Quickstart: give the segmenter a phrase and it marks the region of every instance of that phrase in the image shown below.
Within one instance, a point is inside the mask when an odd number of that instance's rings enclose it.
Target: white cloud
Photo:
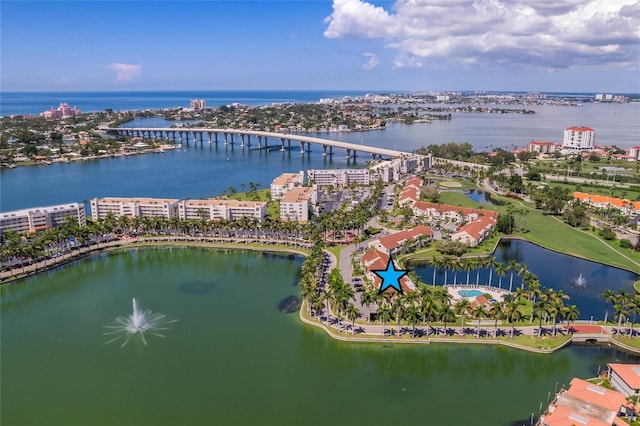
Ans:
[[[120,63],[113,63],[105,67],[107,68],[116,71],[116,81],[122,82],[126,82],[131,81],[140,74],[142,68],[141,65],[136,65]]]
[[[379,39],[385,47],[397,51],[396,68],[421,66],[420,58],[443,58],[465,64],[498,64],[520,68],[559,69],[573,67],[638,67],[638,46],[640,42],[640,0],[397,0],[389,10],[362,0],[334,0],[332,14],[324,20],[327,25],[324,36],[333,39],[346,38]]]
[[[361,55],[369,58],[368,62],[363,65],[363,69],[369,70],[373,69],[379,66],[380,62],[379,58],[373,53],[367,52]]]
[[[401,52],[394,60],[394,68],[421,68],[423,65],[421,61],[419,61],[417,57]]]

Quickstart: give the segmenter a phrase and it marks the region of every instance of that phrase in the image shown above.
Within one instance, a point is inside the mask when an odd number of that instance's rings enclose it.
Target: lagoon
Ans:
[[[529,271],[537,275],[543,289],[550,288],[561,290],[571,298],[566,304],[576,304],[580,312],[580,318],[588,320],[604,320],[606,306],[605,299],[598,297],[605,289],[624,290],[633,294],[633,281],[640,279],[637,273],[560,253],[553,252],[537,245],[523,240],[503,240],[498,245],[494,254],[497,261],[507,265],[510,260],[526,264]],[[488,284],[490,279],[493,286],[509,289],[511,271],[501,278],[494,272],[491,277],[487,267],[479,270],[479,284]],[[422,262],[412,262],[413,269],[425,283],[432,284],[434,270],[429,264]],[[466,284],[467,272],[463,270],[456,273],[457,284]],[[436,273],[435,285],[444,284],[444,272],[440,268]],[[513,291],[522,285],[522,276],[513,275]],[[475,283],[477,272],[474,268],[469,275],[470,283]],[[453,282],[453,272],[448,270],[447,281]],[[584,285],[578,285],[577,280],[581,275],[585,281]],[[609,305],[608,319],[613,314]]]
[[[548,356],[508,348],[437,344],[413,346],[347,343],[335,341],[319,330],[302,324],[297,315],[279,311],[278,302],[299,292],[297,277],[301,258],[283,255],[176,247],[151,249],[130,249],[98,255],[17,283],[0,287],[3,353],[1,382],[3,403],[0,421],[5,426],[30,424],[101,425],[294,425],[362,425],[407,424],[423,418],[441,425],[477,424],[512,425],[515,420],[527,421],[554,390],[567,385],[572,377],[591,377],[608,362],[638,362],[638,358],[604,347],[575,345]],[[132,296],[142,307],[178,320],[170,325],[165,338],[149,336],[147,346],[133,340],[126,346],[105,343],[104,327],[118,316],[130,314]]]

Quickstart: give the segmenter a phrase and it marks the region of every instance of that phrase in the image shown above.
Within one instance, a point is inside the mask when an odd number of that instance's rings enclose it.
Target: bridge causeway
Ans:
[[[345,149],[347,158],[355,158],[358,151],[370,154],[372,158],[395,158],[416,155],[408,152],[376,147],[296,134],[240,129],[188,128],[143,128],[121,127],[119,128],[100,128],[112,134],[172,140],[174,143],[183,142],[188,146],[190,138],[197,145],[198,141],[202,147],[204,143],[215,144],[234,145],[239,142],[240,146],[256,150],[256,144],[252,144],[252,136],[257,140],[257,149],[263,149],[267,151],[277,149],[278,145],[271,145],[267,142],[269,138],[279,140],[279,151],[292,151],[292,141],[299,143],[300,151],[303,154],[311,152],[311,144],[320,145],[323,150],[322,155],[333,155],[333,148]]]

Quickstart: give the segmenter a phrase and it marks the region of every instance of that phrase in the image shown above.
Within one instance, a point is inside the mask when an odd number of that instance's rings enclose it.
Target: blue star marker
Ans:
[[[384,292],[388,288],[393,288],[397,291],[402,294],[403,292],[402,288],[399,281],[400,278],[407,274],[408,271],[395,269],[391,256],[390,256],[385,270],[372,270],[373,273],[379,276],[382,280],[379,292],[380,293]]]

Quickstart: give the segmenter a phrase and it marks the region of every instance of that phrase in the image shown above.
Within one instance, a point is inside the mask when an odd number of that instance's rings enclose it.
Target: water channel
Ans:
[[[511,260],[526,264],[529,271],[537,275],[543,288],[551,288],[562,291],[570,297],[568,304],[576,304],[580,312],[580,319],[604,320],[606,306],[605,299],[598,297],[605,289],[622,290],[633,293],[633,282],[640,278],[636,273],[567,255],[550,251],[527,241],[515,240],[507,240],[501,242],[496,249],[495,256],[497,261],[507,265]],[[479,284],[486,285],[491,278],[491,285],[508,289],[511,283],[514,290],[522,286],[522,275],[512,274],[511,270],[501,278],[495,271],[491,273],[489,268],[469,270],[469,283],[474,284],[479,277]],[[424,283],[434,284],[434,268],[427,263],[414,262],[412,269],[419,275]],[[467,270],[458,271],[455,279],[457,284],[467,284]],[[444,284],[444,271],[439,267],[435,272],[435,285]],[[453,283],[454,277],[453,271],[449,270],[447,277],[449,284]],[[611,318],[611,305],[607,318]]]
[[[476,424],[506,425],[523,424],[553,392],[573,377],[591,377],[608,362],[638,362],[637,358],[600,346],[573,346],[549,356],[498,347],[435,344],[420,346],[357,344],[334,341],[319,330],[302,324],[297,315],[280,312],[278,302],[299,292],[297,279],[301,258],[252,252],[178,248],[124,250],[95,256],[0,289],[2,316],[2,374],[3,406],[0,421],[3,425],[47,424],[64,418],[64,425],[255,425],[305,424],[310,425],[362,425],[407,424],[420,421],[443,425]],[[148,335],[146,344],[134,339],[122,348],[119,341],[107,344],[106,328],[116,317],[131,314],[131,298],[136,298],[140,308],[163,314],[172,321],[162,337]]]

